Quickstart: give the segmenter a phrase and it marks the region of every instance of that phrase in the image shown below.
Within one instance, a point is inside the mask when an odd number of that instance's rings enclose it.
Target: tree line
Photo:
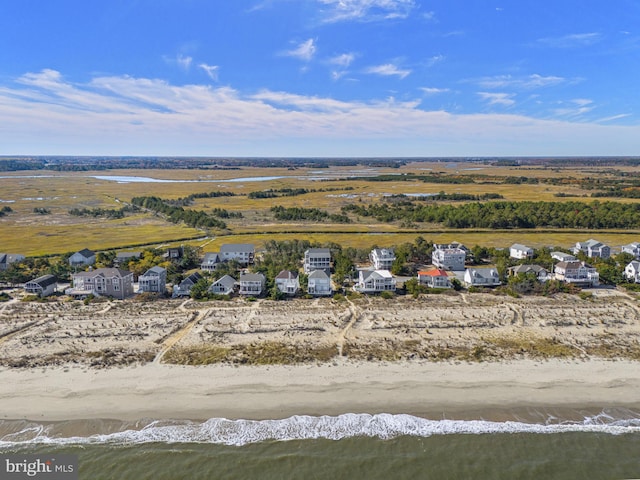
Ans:
[[[164,215],[171,223],[183,223],[191,227],[198,228],[209,228],[226,229],[227,226],[225,222],[203,211],[195,210],[186,210],[182,207],[170,205],[167,201],[155,196],[145,196],[141,197],[134,197],[131,202],[135,205],[155,212],[155,213]]]
[[[351,219],[346,214],[331,214],[326,211],[316,208],[286,207],[280,206],[275,206],[270,209],[276,219],[284,221],[297,221],[304,220],[316,222],[351,223]]]
[[[479,203],[475,202],[457,206],[451,205],[419,205],[414,202],[405,202],[395,205],[386,203],[382,204],[373,204],[368,206],[353,204],[342,207],[343,214],[349,213],[365,217],[372,217],[381,222],[391,222],[399,220],[409,222],[438,223],[451,228],[533,228],[544,227],[561,228],[618,229],[636,228],[640,223],[640,204],[596,201],[592,203],[576,202],[534,202],[530,201],[516,202],[502,202]]]

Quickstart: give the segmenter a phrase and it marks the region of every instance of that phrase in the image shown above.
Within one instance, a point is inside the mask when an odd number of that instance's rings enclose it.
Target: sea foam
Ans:
[[[382,439],[389,439],[401,436],[427,437],[435,435],[474,434],[513,434],[517,433],[550,434],[574,432],[616,434],[640,433],[640,418],[615,418],[604,412],[597,415],[586,417],[581,422],[567,421],[544,424],[513,421],[498,422],[481,420],[432,420],[405,414],[345,414],[337,416],[309,416],[301,415],[275,420],[233,420],[222,418],[213,418],[201,423],[188,421],[153,421],[139,429],[127,429],[113,433],[84,436],[64,436],[55,434],[55,424],[45,425],[31,425],[13,433],[5,434],[0,440],[0,449],[37,444],[67,445],[82,444],[136,444],[160,442],[165,443],[207,443],[239,446],[266,441],[282,441],[316,439],[338,440],[353,437],[376,437]]]

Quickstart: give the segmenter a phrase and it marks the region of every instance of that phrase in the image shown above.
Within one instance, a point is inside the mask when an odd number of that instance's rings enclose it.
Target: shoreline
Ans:
[[[75,366],[38,369],[0,369],[0,412],[4,421],[24,420],[44,422],[108,419],[129,422],[151,419],[202,421],[211,418],[246,419],[280,419],[295,415],[332,416],[347,413],[403,413],[428,418],[513,420],[518,415],[535,417],[546,411],[587,411],[593,414],[612,408],[640,409],[640,369],[637,362],[604,360],[575,361],[563,360],[517,360],[488,363],[434,363],[418,361],[389,363],[345,361],[322,365],[239,367],[228,365],[191,367],[148,363],[144,366],[97,369]]]

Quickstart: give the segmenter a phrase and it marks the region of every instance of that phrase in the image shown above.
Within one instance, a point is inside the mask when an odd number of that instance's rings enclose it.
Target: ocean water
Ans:
[[[297,416],[279,420],[244,420],[210,419],[204,422],[176,421],[145,421],[132,423],[104,420],[57,422],[45,424],[23,421],[0,421],[0,454],[76,454],[79,458],[79,477],[83,479],[382,479],[609,479],[640,478],[640,416],[634,411],[618,409],[580,417],[582,413],[575,411],[563,419],[544,411],[528,415],[529,421],[513,420],[502,421],[429,419],[408,415],[376,414],[348,414],[332,417]]]

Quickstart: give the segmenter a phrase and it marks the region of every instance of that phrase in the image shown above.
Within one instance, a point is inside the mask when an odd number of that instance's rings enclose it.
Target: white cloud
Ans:
[[[206,72],[205,73],[212,79],[210,80],[217,81],[218,79],[218,74],[219,66],[210,65],[204,64],[206,63],[202,63],[197,66]]]
[[[163,56],[163,60],[169,65],[176,66],[185,71],[189,71],[190,68],[193,61],[192,57],[179,54],[174,57]]]
[[[329,59],[329,63],[345,68],[349,67],[355,58],[355,54],[351,53],[344,53],[339,55],[338,55]]]
[[[597,32],[589,32],[591,33],[571,34],[558,37],[547,37],[538,39],[536,43],[540,45],[556,48],[570,48],[588,46],[592,45],[598,42],[602,39],[602,35]]]
[[[407,18],[416,5],[415,0],[317,0],[324,8],[325,21],[330,23],[344,21],[377,21],[390,19]]]
[[[242,156],[381,155],[385,156],[446,155],[456,156],[507,155],[628,155],[637,153],[640,143],[640,126],[600,125],[568,117],[546,120],[511,114],[454,114],[443,111],[424,111],[419,99],[404,102],[394,99],[349,101],[266,90],[254,95],[246,95],[232,88],[206,85],[174,85],[163,80],[122,76],[97,76],[87,83],[72,83],[54,69],[26,74],[9,84],[0,83],[0,142],[6,154],[127,155],[235,155]],[[485,93],[484,100],[505,105],[513,101],[508,94]],[[589,108],[594,105],[578,97],[559,107]]]
[[[512,97],[514,96],[513,94],[503,93],[477,92],[481,99],[485,101],[490,105],[496,105],[511,106],[515,104],[515,102]]]
[[[450,91],[450,89],[446,88],[425,87],[419,88],[427,95],[434,95],[442,93],[445,93]]]
[[[402,79],[406,77],[411,74],[411,70],[405,69],[400,69],[397,65],[391,64],[381,64],[383,65],[372,66],[366,69],[366,73],[375,74],[383,76],[397,76]]]
[[[581,117],[595,108],[593,101],[589,99],[577,98],[578,99],[573,99],[566,102],[560,102],[562,106],[553,110],[553,112],[556,116],[576,118]]]
[[[599,123],[603,123],[617,120],[631,116],[631,114],[627,113],[625,114],[620,114],[607,117],[599,119],[595,122]]]
[[[501,75],[490,77],[484,77],[477,80],[472,80],[473,83],[477,83],[481,88],[497,88],[501,89],[506,88],[531,89],[553,86],[567,82],[568,80],[562,77],[556,76],[544,76],[537,74],[530,74],[532,75],[518,77],[514,77],[510,75]]]
[[[290,56],[305,61],[310,61],[313,57],[316,52],[317,48],[314,39],[309,39],[299,44],[299,45],[295,48],[284,53],[285,56]]]
[[[427,66],[430,67],[431,67],[443,61],[444,61],[445,57],[443,55],[439,54],[431,57],[427,60]]]

